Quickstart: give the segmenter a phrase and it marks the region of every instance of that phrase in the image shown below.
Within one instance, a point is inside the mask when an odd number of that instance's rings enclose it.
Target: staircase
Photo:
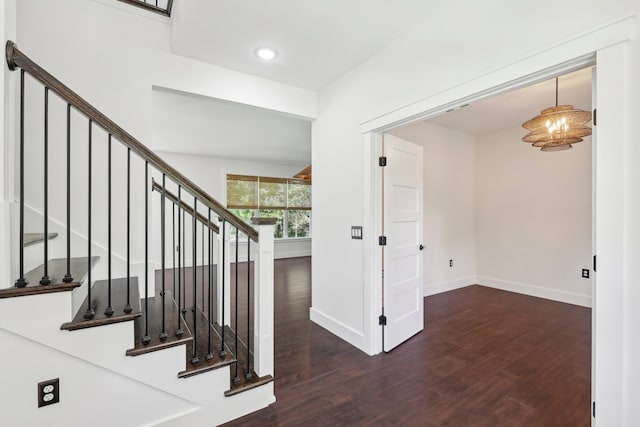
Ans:
[[[0,400],[9,403],[1,418],[11,426],[66,425],[215,425],[244,415],[273,403],[273,220],[256,218],[250,227],[196,185],[20,51],[10,40],[5,47],[10,70],[19,70],[19,126],[17,146],[19,195],[12,227],[15,232],[15,285],[0,290],[0,342],[4,350],[0,359],[4,384],[16,384],[12,390],[3,385]],[[59,377],[59,403],[38,407],[35,384]],[[248,261],[240,263],[239,250]]]
[[[120,0],[121,2],[129,4],[134,6],[145,9],[152,12],[167,16],[171,16],[173,0]]]

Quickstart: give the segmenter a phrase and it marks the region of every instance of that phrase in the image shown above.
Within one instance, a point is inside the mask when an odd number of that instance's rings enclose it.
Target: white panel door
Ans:
[[[385,135],[384,151],[387,158],[387,166],[383,168],[384,186],[384,232],[387,244],[384,248],[383,262],[384,266],[384,313],[387,319],[384,327],[383,350],[389,351],[422,330],[424,326],[423,313],[423,271],[422,242],[423,230],[422,207],[423,194],[422,147],[390,135]]]

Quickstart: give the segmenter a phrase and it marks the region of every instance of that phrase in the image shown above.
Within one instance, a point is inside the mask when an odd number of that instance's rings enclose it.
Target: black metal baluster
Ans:
[[[181,309],[182,315],[186,315],[186,219],[185,212],[183,209],[182,214],[182,250],[183,248],[182,255],[182,262],[183,266],[182,275],[182,284],[183,282],[182,291],[183,294],[182,299],[182,305]],[[196,264],[193,261],[192,264]]]
[[[235,353],[236,357],[235,370],[235,375],[233,379],[233,383],[236,384],[240,381],[238,374],[239,357],[238,348],[239,323],[238,314],[238,302],[239,298],[238,289],[238,284],[239,256],[239,231],[236,226],[235,235],[235,300],[234,304],[235,308]]]
[[[176,293],[175,294],[176,289],[176,259],[175,252],[176,254],[175,237],[175,207],[176,209],[175,203],[172,203],[172,252],[173,260],[172,264],[173,276],[173,296],[175,299]]]
[[[87,310],[85,311],[84,318],[88,320],[93,318],[95,314],[95,311],[92,304],[92,264],[91,259],[92,253],[91,249],[92,241],[92,194],[92,124],[93,122],[90,118],[89,122],[88,145],[88,177],[87,181],[88,185],[88,234],[87,232],[88,240],[88,245],[87,249],[88,255],[87,261],[88,275],[87,287],[88,286],[87,306]]]
[[[149,162],[145,160],[145,180],[144,184],[145,192],[145,219],[144,217],[145,235],[144,239],[145,247],[145,299],[144,303],[145,309],[145,315],[144,319],[145,325],[145,333],[142,339],[142,344],[148,344],[150,341],[148,318],[149,313],[148,308],[148,297],[149,299],[148,290],[149,285],[148,252],[148,201],[149,175],[148,170]]]
[[[44,99],[44,175],[44,250],[44,254],[43,275],[39,283],[46,286],[51,283],[48,273],[48,150],[48,132],[49,128],[48,117],[48,106],[49,88],[45,86]]]
[[[71,212],[71,105],[67,103],[67,121],[66,125],[67,127],[66,132],[67,140],[66,179],[66,220],[66,273],[63,279],[63,283],[69,283],[73,281],[73,278],[71,274],[70,264],[71,254],[71,216],[70,218]]]
[[[212,306],[212,248],[211,221],[211,208],[208,208],[208,221],[207,225],[208,235],[208,319],[207,323],[208,333],[208,347],[207,345],[208,351],[206,356],[206,360],[211,360],[213,356],[211,349],[211,340]]]
[[[221,284],[218,285],[222,288],[221,299],[221,350],[218,355],[223,358],[226,356],[225,345],[225,278],[225,265],[226,257],[225,259],[226,235],[226,219],[221,218],[220,224],[222,225],[222,256],[218,263],[222,268],[221,275]]]
[[[21,288],[26,287],[28,283],[24,276],[24,147],[25,143],[24,138],[24,101],[25,79],[25,71],[21,69],[20,86],[20,180],[19,187],[20,197],[19,242],[20,247],[19,260],[19,277],[15,284],[16,287]]]
[[[197,273],[196,268],[197,252],[197,225],[196,221],[197,209],[197,198],[194,197],[193,213],[192,218],[192,269],[193,291],[193,305],[192,309],[193,317],[193,349],[191,363],[195,364],[199,362],[197,354]]]
[[[248,380],[252,378],[252,375],[250,367],[250,343],[251,339],[250,334],[250,312],[251,304],[250,293],[251,273],[250,250],[250,239],[247,234],[247,371],[244,377]]]
[[[202,308],[203,314],[205,309],[205,253],[204,249],[205,241],[205,225],[206,224],[202,223],[201,242],[201,249],[202,247],[201,254],[202,264],[201,268],[202,288]]]
[[[178,254],[178,295],[178,310],[180,310],[181,302],[181,283],[182,279],[181,274],[181,270],[182,266],[181,261],[181,252],[183,251],[183,247],[181,245],[181,211],[182,207],[181,196],[181,187],[179,184],[178,189],[178,216],[178,244],[177,248]],[[182,318],[180,313],[178,311],[178,327],[175,335],[179,337],[183,335],[182,322]]]
[[[130,206],[130,189],[131,185],[130,172],[131,148],[127,148],[127,153],[127,232],[127,257],[126,276],[127,284],[127,302],[124,308],[124,312],[128,314],[132,312],[132,307],[130,303],[130,284],[131,280],[130,267],[130,214],[131,211]]]
[[[161,246],[162,254],[161,259],[162,281],[162,290],[161,294],[162,302],[162,329],[159,335],[160,340],[166,340],[168,336],[166,329],[165,297],[166,290],[165,287],[166,272],[165,265],[166,250],[165,239],[165,229],[166,225],[165,220],[166,191],[165,189],[166,185],[166,175],[163,173],[162,178],[161,212]]]
[[[108,136],[108,189],[107,193],[108,197],[108,261],[107,265],[108,271],[108,302],[104,314],[109,317],[113,315],[114,311],[112,307],[112,223],[111,219],[112,213],[112,136],[110,133]]]

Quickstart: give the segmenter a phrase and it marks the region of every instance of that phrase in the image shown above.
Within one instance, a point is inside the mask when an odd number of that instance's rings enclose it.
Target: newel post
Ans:
[[[274,240],[273,235],[276,218],[262,218],[254,217],[251,222],[258,228],[259,238],[255,257],[254,280],[254,339],[255,347],[254,368],[258,376],[273,375],[274,371]]]

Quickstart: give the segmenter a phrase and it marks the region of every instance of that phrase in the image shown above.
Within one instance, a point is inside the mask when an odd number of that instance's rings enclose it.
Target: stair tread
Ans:
[[[195,364],[191,362],[193,354],[193,341],[189,342],[186,347],[186,369],[178,374],[179,378],[184,378],[233,364],[236,360],[231,350],[228,345],[227,337],[225,337],[225,347],[226,355],[222,358],[219,353],[222,347],[222,340],[215,327],[209,325],[209,323],[203,312],[198,307],[196,319],[197,325],[196,331],[197,333],[197,343],[196,354],[199,361]],[[192,332],[193,330],[193,317],[191,308],[188,308],[185,317],[187,325]],[[209,351],[207,326],[211,329],[211,352],[213,357],[208,360],[205,358]]]
[[[225,392],[225,396],[231,396],[267,383],[273,380],[272,376],[268,375],[261,377],[257,376],[254,370],[250,368],[251,377],[247,379],[246,376],[246,367],[250,366],[247,362],[247,346],[245,342],[245,337],[238,337],[237,350],[236,357],[238,361],[240,369],[238,372],[238,382],[234,383],[234,380],[236,372],[233,367],[230,372],[231,385],[230,389]],[[225,338],[229,344],[235,346],[235,331],[228,326],[225,326]],[[221,331],[220,327],[217,323],[215,327],[218,333]],[[254,355],[253,351],[251,351],[251,357],[255,356]]]
[[[183,344],[190,342],[192,337],[191,332],[183,323],[182,326],[183,332],[182,336],[176,336],[177,322],[177,318],[179,311],[170,292],[168,290],[164,300],[167,338],[163,340],[160,339],[160,334],[162,330],[162,297],[158,295],[148,299],[148,306],[149,314],[148,321],[150,341],[146,344],[142,344],[142,339],[145,333],[145,313],[144,302],[142,302],[142,316],[134,320],[135,336],[135,343],[133,348],[127,350],[126,354],[129,356],[135,356]]]
[[[72,321],[63,324],[60,329],[69,330],[73,330],[99,326],[109,324],[132,320],[141,316],[140,300],[137,277],[130,278],[130,303],[133,310],[129,313],[125,313],[124,308],[127,302],[127,278],[112,279],[111,287],[112,291],[111,306],[114,312],[110,317],[104,313],[108,305],[108,280],[104,280],[96,281],[92,287],[92,306],[95,312],[93,319],[85,319],[84,317],[87,307],[87,298],[86,298]]]
[[[86,257],[70,258],[70,268],[73,281],[65,284],[62,280],[66,273],[66,258],[57,259],[53,259],[48,262],[48,272],[51,284],[47,285],[39,285],[44,272],[44,264],[39,266],[25,274],[25,278],[28,282],[27,286],[23,288],[12,287],[0,290],[0,298],[16,297],[21,296],[65,291],[69,291],[79,286],[86,278],[88,270]],[[100,258],[96,256],[91,258],[91,264],[93,268]]]
[[[224,392],[224,396],[229,397],[243,392],[263,385],[273,381],[273,378],[270,374],[259,378],[252,370],[252,375],[251,379],[247,379],[241,375],[239,377],[240,381],[236,384],[232,384],[232,388]]]
[[[24,239],[23,246],[26,247],[37,243],[44,242],[45,238],[44,233],[24,233]],[[47,233],[47,240],[55,239],[58,235],[57,232]]]

